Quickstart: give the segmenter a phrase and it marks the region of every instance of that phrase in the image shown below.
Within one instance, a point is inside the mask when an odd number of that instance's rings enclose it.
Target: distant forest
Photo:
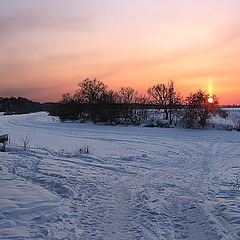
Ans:
[[[15,98],[16,97],[6,98],[0,97],[0,112],[4,112],[5,115],[16,114],[23,114],[36,112],[43,111],[49,111],[49,109],[55,104],[53,103],[48,103],[40,104],[42,103],[32,101],[26,98],[19,97]]]

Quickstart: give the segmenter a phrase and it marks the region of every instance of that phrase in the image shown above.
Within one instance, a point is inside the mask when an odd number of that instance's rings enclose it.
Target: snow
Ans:
[[[240,108],[228,108],[224,109],[228,114],[229,115],[226,119],[219,116],[218,115],[213,117],[212,118],[210,121],[217,129],[227,130],[231,131],[232,130],[240,127]]]
[[[240,177],[240,133],[236,131],[220,131],[213,129],[197,130],[170,128],[152,128],[117,126],[101,126],[90,123],[79,124],[75,123],[62,123],[44,113],[37,113],[24,115],[0,116],[1,134],[8,133],[11,140],[6,153],[0,153],[0,239],[127,239],[184,239],[195,240],[240,239],[240,192],[236,185],[236,179]],[[27,151],[23,150],[21,139],[28,134],[30,138],[30,144]],[[88,154],[77,154],[75,150],[87,145],[92,151]]]

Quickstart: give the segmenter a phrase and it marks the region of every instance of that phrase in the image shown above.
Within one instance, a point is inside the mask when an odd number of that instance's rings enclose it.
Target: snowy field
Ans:
[[[0,130],[2,134],[8,133],[11,140],[6,153],[0,153],[0,239],[36,239],[119,240],[182,239],[197,240],[240,239],[240,193],[236,179],[240,179],[240,133],[235,131],[171,129],[115,126],[98,126],[91,124],[61,123],[44,113],[16,116],[0,116]],[[21,140],[29,134],[29,148],[24,152]],[[76,150],[88,145],[90,149],[90,154],[79,154]]]

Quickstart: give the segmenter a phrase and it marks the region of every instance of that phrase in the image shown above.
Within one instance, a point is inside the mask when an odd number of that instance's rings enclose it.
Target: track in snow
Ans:
[[[239,133],[222,131],[170,129],[149,129],[138,127],[115,127],[97,126],[90,124],[78,124],[53,122],[45,113],[17,116],[1,117],[0,121],[3,132],[9,132],[11,139],[10,154],[0,153],[0,166],[2,166],[1,192],[7,193],[6,186],[13,191],[0,197],[0,239],[52,239],[193,239],[199,240],[236,239],[240,239],[240,191],[231,188],[232,179],[239,174],[240,164]],[[57,151],[64,147],[70,151],[85,144],[89,145],[95,150],[89,155],[71,155],[61,154]],[[31,147],[26,153],[19,146],[19,139],[30,131]],[[23,191],[19,198],[11,198],[15,191]],[[39,195],[40,202],[34,198]],[[5,181],[9,178],[15,181]]]

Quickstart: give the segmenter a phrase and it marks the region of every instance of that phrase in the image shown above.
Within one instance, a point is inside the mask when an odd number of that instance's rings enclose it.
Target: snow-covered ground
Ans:
[[[237,181],[240,177],[240,133],[236,131],[198,130],[110,126],[99,126],[91,124],[61,123],[43,113],[15,116],[0,116],[0,129],[2,134],[8,133],[11,140],[6,153],[0,153],[0,239],[94,239],[113,240],[182,239],[197,240],[240,239],[240,192],[237,188]],[[29,149],[23,151],[21,139],[28,135],[30,140]],[[90,154],[77,154],[77,149],[88,145],[91,150]]]

